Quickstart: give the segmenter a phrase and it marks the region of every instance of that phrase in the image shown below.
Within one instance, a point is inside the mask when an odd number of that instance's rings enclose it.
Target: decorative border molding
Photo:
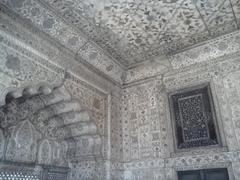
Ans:
[[[44,65],[48,68],[58,71],[64,74],[66,71],[72,73],[81,78],[81,80],[91,84],[94,87],[106,92],[110,89],[114,92],[120,84],[120,83],[110,78],[103,73],[82,63],[77,61],[75,56],[65,48],[60,46],[42,34],[35,29],[29,27],[23,23],[20,18],[13,15],[9,16],[8,14],[2,13],[0,10],[0,42],[10,47],[24,55],[33,59],[37,62]],[[41,37],[44,36],[44,38]]]
[[[125,73],[124,84],[129,84],[138,81],[153,77],[160,75],[165,75],[169,73],[174,72],[173,73],[184,68],[193,66],[194,65],[214,62],[221,61],[225,58],[231,59],[232,58],[239,57],[240,49],[240,31],[235,31],[235,32],[218,37],[192,48],[181,52],[174,55],[170,55],[166,57],[162,57],[156,58],[154,62],[145,63],[128,70],[127,69]]]
[[[178,157],[168,158],[163,159],[161,158],[150,159],[142,160],[138,160],[130,162],[120,163],[116,163],[112,164],[112,169],[120,169],[124,168],[124,170],[145,169],[158,169],[167,167],[169,168],[180,169],[184,169],[184,168],[189,170],[192,169],[197,166],[208,167],[209,164],[228,164],[232,162],[239,162],[240,160],[240,151],[236,151],[234,152],[226,152],[214,153],[199,155],[194,155]]]
[[[74,28],[67,24],[55,15],[52,11],[48,9],[39,2],[34,0],[31,0],[32,5],[31,8],[35,8],[39,10],[38,14],[34,16],[29,12],[31,12],[30,8],[25,2],[21,8],[17,7],[13,7],[9,1],[4,1],[0,3],[1,9],[5,13],[9,14],[13,17],[15,13],[19,15],[22,19],[23,26],[29,26],[29,21],[41,31],[48,35],[53,41],[58,42],[70,51],[76,59],[74,60],[87,64],[91,67],[93,67],[107,76],[107,77],[120,84],[122,84],[122,75],[124,71],[123,67],[118,64],[110,57],[103,52],[103,50],[94,43],[89,41],[78,29]],[[51,27],[46,28],[43,24],[45,20],[47,21],[48,19],[52,19],[53,23]],[[72,39],[75,39],[76,42],[72,43]],[[46,39],[43,35],[41,38]],[[25,37],[26,40],[30,37]],[[42,46],[41,49],[45,49]]]
[[[1,5],[4,12],[14,16],[12,10],[23,18],[23,23],[25,27],[28,23],[26,20],[30,22],[40,30],[49,36],[55,43],[59,42],[75,56],[75,60],[81,63],[86,64],[89,68],[100,72],[119,84],[127,84],[160,75],[164,75],[169,72],[194,65],[215,60],[225,56],[233,56],[240,51],[240,31],[236,31],[232,33],[221,36],[205,42],[176,54],[165,57],[157,57],[152,61],[143,63],[133,68],[126,70],[117,63],[113,58],[108,56],[103,50],[94,43],[89,41],[89,40],[82,32],[68,24],[58,16],[49,8],[48,8],[43,4],[35,0],[31,0],[31,2],[35,8],[39,9],[39,14],[32,16],[31,12],[23,13],[26,9],[31,8],[24,2],[21,7],[16,7],[12,6],[9,0],[4,0]],[[48,27],[44,27],[43,22],[49,19],[53,20],[53,24]],[[76,42],[72,43],[71,39],[75,38]],[[52,53],[49,50],[48,53]]]

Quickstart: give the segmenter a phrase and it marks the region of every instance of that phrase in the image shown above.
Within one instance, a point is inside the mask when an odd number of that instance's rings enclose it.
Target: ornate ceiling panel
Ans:
[[[174,54],[185,49],[202,42],[224,34],[232,32],[238,29],[240,25],[240,0],[37,0],[49,10],[54,11],[57,16],[63,19],[66,23],[79,29],[85,34],[88,39],[93,41],[120,63],[127,67],[131,67],[136,64],[152,59],[157,56],[161,55]],[[21,3],[26,0],[9,0]]]
[[[43,0],[55,10],[59,15],[79,28],[91,39],[97,43],[100,47],[109,53],[122,64],[128,67],[137,63],[149,60],[155,56],[163,54],[175,53],[196,44],[213,38],[217,36],[237,30],[240,22],[240,0],[80,0]]]

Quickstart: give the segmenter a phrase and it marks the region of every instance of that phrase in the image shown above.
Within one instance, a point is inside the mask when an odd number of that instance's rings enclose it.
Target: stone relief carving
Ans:
[[[123,151],[125,161],[149,158],[160,157],[164,157],[167,146],[168,148],[166,133],[167,130],[164,112],[164,108],[163,104],[165,101],[164,97],[160,93],[157,85],[157,81],[153,81],[140,85],[131,87],[124,89],[123,94]],[[158,108],[158,106],[162,106],[163,108]],[[161,140],[161,135],[163,137]]]
[[[66,80],[64,84],[65,84],[66,88],[70,91],[72,96],[76,99],[80,100],[83,106],[87,107],[90,112],[92,117],[96,124],[97,128],[97,130],[102,138],[98,140],[99,137],[95,137],[97,141],[102,141],[104,145],[103,147],[98,147],[101,149],[99,153],[99,156],[104,155],[102,156],[106,157],[106,140],[105,138],[107,134],[106,127],[107,121],[106,116],[107,118],[107,96],[100,92],[87,86],[74,82],[70,80]],[[84,139],[82,139],[83,143],[81,147],[83,148],[87,146],[84,145]],[[84,153],[84,150],[79,152],[80,154],[78,155],[81,155],[81,153]],[[90,119],[90,117],[86,117],[86,119]]]
[[[60,119],[63,118],[64,122],[58,119],[54,118],[51,119],[51,126],[43,132],[52,132],[56,130],[51,128],[55,124],[56,126],[56,121],[61,124],[66,123],[76,123],[76,121],[83,121],[77,127],[85,129],[81,129],[86,132],[90,131],[94,132],[94,136],[89,136],[76,138],[78,143],[76,144],[70,141],[64,145],[50,143],[53,156],[51,163],[58,163],[62,159],[59,157],[66,157],[67,152],[72,160],[74,157],[70,154],[75,154],[80,159],[91,156],[107,157],[103,154],[107,154],[107,146],[101,144],[106,144],[107,140],[106,138],[107,100],[105,94],[85,83],[69,73],[69,75],[64,83],[66,88],[69,90],[70,94],[80,102],[87,110],[74,113],[65,113],[61,115]],[[14,41],[10,41],[6,37],[2,46],[11,56],[20,61],[20,67],[23,60],[25,68],[31,67],[29,69],[25,69],[26,72],[21,72],[22,68],[16,69],[8,69],[5,64],[7,61],[7,53],[3,58],[1,70],[3,70],[1,78],[5,79],[4,83],[1,89],[2,99],[3,97],[2,104],[4,104],[6,94],[10,91],[11,96],[16,97],[22,96],[25,92],[24,87],[31,85],[30,91],[37,93],[37,92],[52,91],[52,87],[62,84],[65,78],[65,70],[62,68],[39,57],[25,49],[22,49],[20,44],[19,47]],[[54,107],[53,105],[51,110],[46,108],[38,111],[35,115],[37,117],[31,121],[39,129],[43,129],[44,124],[38,123],[52,116],[51,112],[54,110],[59,113],[61,112]],[[23,113],[18,116],[23,119],[26,118],[27,113],[31,112],[31,106],[34,110],[36,104],[40,105],[42,102],[32,102],[28,100],[30,111],[26,110],[25,105],[19,107]],[[17,75],[28,73],[31,75],[21,81],[16,80],[17,84],[12,84],[15,74],[11,75],[11,73],[21,71]],[[47,98],[41,97],[47,103],[52,104],[60,96],[56,91],[55,94],[50,94]],[[70,136],[67,129],[63,130],[59,129],[56,132],[59,137]],[[82,170],[82,173],[88,173],[94,176],[97,172],[90,169],[87,171]],[[87,127],[89,123],[83,123],[85,121],[91,121],[91,124],[97,124],[97,132],[95,132],[96,128],[90,125],[92,127]],[[105,177],[104,172],[106,172],[104,162],[102,162],[102,167],[105,171],[100,175]],[[66,104],[62,103],[61,108],[69,107],[70,104]],[[12,60],[6,64],[12,68]],[[82,149],[82,151],[75,151],[76,146]],[[55,134],[47,133],[50,138]],[[75,135],[78,135],[79,131],[74,130]],[[45,88],[47,84],[50,84],[49,89]],[[97,161],[92,158],[90,158],[92,162]],[[69,98],[69,94],[63,97]],[[13,46],[15,50],[11,50]],[[56,151],[60,148],[60,152]],[[83,170],[85,166],[81,166]],[[38,157],[41,157],[40,152]],[[38,75],[38,68],[40,73]],[[91,115],[89,117],[89,111]],[[68,150],[65,148],[68,146]]]
[[[64,78],[64,71],[53,71],[58,68],[56,68],[51,71],[45,65],[40,65],[38,61],[45,61],[40,59],[37,61],[31,56],[27,58],[26,55],[27,54],[31,55],[27,51],[23,52],[17,50],[12,42],[4,42],[10,46],[6,46],[3,44],[1,44],[1,57],[0,70],[1,78],[4,79],[0,93],[4,95],[0,98],[5,98],[5,95],[10,91],[16,91],[16,96],[20,97],[23,92],[24,87],[35,87],[35,89],[42,88],[40,87],[45,85],[49,84],[50,90],[52,86],[57,86],[61,84]],[[1,99],[1,104],[4,104],[4,99]],[[54,67],[49,63],[49,67]],[[18,92],[15,90],[18,89]]]
[[[239,149],[239,130],[240,126],[239,125],[240,107],[239,102],[240,98],[240,94],[239,87],[240,87],[239,80],[240,75],[239,71],[237,71],[229,74],[224,78],[223,82],[225,89],[224,93],[225,91],[226,97],[225,95],[226,104],[228,107],[230,111],[229,114],[230,112],[228,119],[225,120],[228,121],[232,121],[234,128],[235,126],[234,131],[237,142],[237,149]],[[229,135],[230,137],[230,134]]]
[[[204,41],[220,35],[232,32],[237,29],[239,9],[239,2],[235,0],[230,1],[228,0],[209,2],[201,1],[197,2],[187,1],[163,1],[151,0],[146,2],[136,1],[116,1],[107,0],[78,2],[74,0],[67,1],[69,2],[48,0],[36,1],[17,3],[11,0],[5,0],[6,4],[20,14],[28,19],[31,14],[33,24],[37,24],[44,32],[51,32],[51,36],[56,36],[70,47],[77,48],[82,44],[78,40],[86,41],[84,34],[90,38],[102,48],[107,51],[123,65],[128,66],[151,59],[157,55],[178,51],[190,46]],[[61,33],[63,37],[55,35],[58,29],[62,30],[63,23],[59,20],[60,18],[76,29],[81,30],[81,32],[75,31],[71,34],[70,28]],[[22,12],[21,9],[27,9],[34,5],[32,11]],[[38,8],[37,4],[42,5],[42,9]],[[65,40],[66,35],[70,36]]]
[[[39,1],[32,0],[28,2],[22,2],[18,6],[10,1],[5,1],[5,0],[1,2],[1,3],[6,11],[6,6],[11,9],[15,11],[15,13],[19,13],[20,17],[30,20],[36,26],[51,37],[56,40],[70,50],[74,55],[77,54],[77,60],[86,62],[107,75],[112,79],[117,82],[121,83],[121,78],[123,70],[121,66],[113,61],[107,54],[102,52],[96,45],[88,40],[80,31],[73,27],[71,28],[59,18],[54,17],[54,12],[49,12],[45,8],[42,3],[38,2]]]
[[[1,129],[3,129],[3,139],[8,139],[8,144],[1,144],[1,149],[5,149],[2,145],[6,147],[6,151],[0,159],[15,162],[36,162],[40,164],[68,166],[68,164],[72,159],[76,160],[76,158],[80,159],[86,156],[98,154],[102,150],[96,147],[101,147],[101,141],[96,128],[89,126],[88,121],[92,121],[86,111],[80,110],[84,107],[73,101],[69,101],[71,98],[70,94],[63,88],[54,89],[52,93],[44,95],[35,95],[31,97],[22,97],[12,101],[1,108]],[[79,156],[77,152],[76,148],[80,149],[85,146],[87,151]],[[95,170],[87,172],[94,174]],[[76,125],[82,128],[75,128]],[[80,116],[82,112],[84,116]],[[66,139],[70,138],[69,141]]]
[[[5,160],[15,162],[34,162],[39,159],[38,163],[51,164],[53,163],[53,156],[54,152],[52,152],[53,148],[54,150],[53,141],[59,141],[58,143],[64,140],[64,137],[60,136],[56,133],[58,128],[56,123],[51,123],[52,119],[50,118],[56,116],[59,111],[54,111],[53,107],[52,111],[45,111],[46,115],[42,116],[44,117],[35,116],[35,114],[39,114],[38,112],[45,108],[48,108],[55,105],[57,102],[58,108],[65,108],[60,105],[65,102],[57,101],[62,99],[55,98],[54,101],[47,101],[47,97],[51,96],[55,97],[54,92],[60,92],[56,88],[51,95],[36,95],[32,97],[28,98],[23,97],[12,101],[12,102],[2,107],[1,108],[1,127],[4,131],[5,137],[4,139],[8,139],[8,144],[5,144],[6,148],[6,153],[2,159]],[[66,159],[59,159],[58,164],[66,165],[67,161]],[[45,132],[50,129],[48,128],[52,129],[51,134]],[[66,127],[62,131],[69,131]],[[61,158],[67,157],[64,154]],[[63,136],[64,135],[68,134],[63,132]],[[60,117],[57,121],[61,121]],[[67,112],[72,109],[67,109]],[[51,112],[50,115],[46,113]],[[63,96],[65,94],[60,94]],[[48,102],[46,104],[43,102]]]
[[[40,164],[44,164],[45,163],[50,164],[51,160],[52,149],[49,141],[45,139],[46,140],[44,140],[40,143],[39,150],[38,160]]]
[[[239,39],[240,35],[238,31],[236,31],[236,32],[219,37],[214,39],[208,43],[203,45],[177,54],[170,57],[170,60],[172,65],[174,69],[180,68],[186,66],[192,65],[206,61],[213,60],[217,58],[219,58],[226,55],[230,55],[238,52],[239,50],[240,44]]]
[[[204,44],[176,54],[165,57],[159,57],[159,63],[152,62],[152,64],[144,64],[131,69],[127,70],[125,74],[125,83],[129,83],[145,79],[156,76],[160,74],[167,74],[166,70],[167,71],[171,71],[173,69],[177,70],[191,66],[207,63],[211,64],[211,62],[215,64],[219,61],[227,59],[231,59],[239,56],[238,54],[240,45],[239,40],[239,35],[240,37],[238,30],[236,32],[219,37],[212,40]],[[158,62],[157,59],[156,57],[156,62]]]
[[[37,146],[36,142],[38,137],[34,137],[38,135],[36,134],[34,134],[32,125],[29,121],[25,121],[23,122],[18,124],[18,122],[16,123],[17,125],[14,130],[10,135],[6,153],[5,158],[7,161],[20,162],[34,162],[36,159],[36,154],[37,150],[36,146]]]
[[[125,179],[142,179],[137,175],[140,173],[141,177],[148,176],[153,179],[159,179],[156,177],[152,177],[148,174],[154,174],[154,169],[159,169],[159,171],[163,171],[161,179],[167,179],[172,180],[177,178],[175,173],[179,170],[202,169],[216,167],[216,168],[227,167],[231,175],[231,179],[237,178],[238,170],[231,168],[239,161],[238,156],[239,144],[236,135],[238,131],[237,124],[234,123],[233,116],[238,117],[238,108],[236,107],[238,103],[238,83],[240,66],[238,58],[226,59],[228,60],[221,59],[217,61],[200,65],[196,64],[190,68],[184,68],[175,72],[169,73],[158,79],[157,77],[151,80],[124,88],[123,99],[123,149],[125,160],[123,163],[124,169],[126,173]],[[216,111],[219,123],[224,125],[220,129],[221,139],[226,138],[226,143],[224,143],[227,148],[215,149],[201,148],[197,151],[190,151],[173,154],[168,152],[173,152],[172,133],[163,135],[164,129],[161,129],[160,133],[157,137],[154,133],[153,140],[158,137],[160,142],[165,140],[167,145],[166,150],[162,155],[163,158],[154,157],[154,158],[147,157],[142,157],[138,155],[143,147],[139,144],[145,141],[143,136],[130,136],[136,132],[142,134],[147,132],[150,134],[154,132],[154,130],[142,131],[140,127],[141,122],[148,122],[143,118],[139,118],[131,111],[136,111],[136,107],[140,106],[141,102],[145,102],[145,104],[151,104],[151,98],[147,98],[150,90],[151,91],[157,86],[158,97],[157,95],[157,107],[159,110],[160,118],[156,118],[161,127],[165,124],[166,131],[171,132],[171,126],[169,126],[170,118],[169,109],[165,106],[169,106],[166,100],[167,93],[180,89],[197,85],[205,82],[210,82],[216,104],[214,105],[217,107]],[[134,148],[138,150],[133,155],[129,155]],[[144,106],[144,109],[150,110],[151,105]],[[136,118],[137,119],[133,125],[128,124]],[[142,112],[142,109],[137,108],[137,112]],[[164,113],[167,117],[162,116]],[[161,119],[165,120],[160,123]],[[139,124],[134,127],[137,122]],[[150,143],[147,147],[151,147]],[[114,170],[118,170],[117,166]],[[154,100],[152,104],[154,105]],[[159,125],[154,126],[159,127]]]
[[[119,142],[119,145],[113,145],[112,150],[112,156],[118,156],[119,153],[123,157],[120,162],[114,161],[111,165],[111,175],[113,179],[124,179],[131,178],[140,179],[138,173],[141,173],[142,177],[146,179],[148,177],[155,179],[173,180],[175,171],[179,169],[203,168],[216,166],[217,167],[228,166],[229,162],[234,168],[234,173],[238,178],[239,170],[239,162],[238,123],[238,106],[233,104],[238,103],[237,98],[239,94],[238,81],[239,77],[237,72],[240,68],[239,59],[233,56],[228,59],[222,59],[206,63],[202,61],[201,66],[193,60],[188,64],[181,65],[184,61],[178,63],[173,60],[175,70],[162,76],[164,77],[160,81],[157,76],[151,83],[150,81],[124,88],[122,100],[113,98],[111,110],[112,117],[111,120],[112,129],[111,137],[113,142]],[[6,92],[13,91],[12,95],[18,97],[25,93],[22,90],[30,84],[36,86],[35,91],[40,89],[42,79],[49,84],[55,84],[59,85],[63,83],[73,97],[80,101],[83,106],[90,110],[91,118],[85,114],[64,113],[63,121],[59,120],[60,124],[72,123],[76,123],[76,120],[82,121],[91,119],[97,126],[97,130],[101,138],[95,136],[91,138],[85,137],[78,139],[78,147],[83,148],[78,157],[82,158],[86,155],[98,152],[100,148],[104,153],[96,155],[105,158],[107,149],[106,143],[108,134],[106,120],[108,115],[107,111],[109,104],[107,104],[107,95],[84,83],[77,78],[69,75],[65,81],[65,69],[58,66],[51,62],[45,60],[15,42],[10,41],[5,35],[1,34],[0,38],[1,44],[1,48],[4,52],[1,53],[0,74],[1,82],[0,87],[1,97],[5,98]],[[187,86],[194,85],[196,81],[199,83],[209,81],[213,83],[215,88],[214,93],[219,101],[222,119],[225,128],[223,130],[226,137],[226,141],[228,146],[226,150],[210,150],[202,149],[197,152],[183,153],[171,157],[172,148],[170,129],[168,125],[169,117],[166,117],[167,112],[167,91],[177,89]],[[80,177],[85,179],[106,177],[106,169],[104,160],[100,161],[85,159],[80,162],[70,163],[74,172],[70,175],[74,180]],[[44,142],[44,144],[48,144],[52,149],[47,148],[41,150],[43,154],[54,153],[52,162],[56,163],[62,160],[58,159],[66,154],[74,154],[75,145],[73,142],[52,144]],[[18,127],[26,127],[34,132],[33,126],[37,126],[39,130],[43,128],[41,123],[44,119],[48,119],[52,111],[44,110],[35,114],[36,118],[27,122],[34,125],[29,126],[21,126],[25,121],[20,122]],[[5,133],[0,131],[0,143],[0,158],[4,154],[3,145]],[[28,108],[22,106],[21,113],[18,118],[26,119],[28,112],[32,110],[23,111]],[[58,94],[55,96],[49,95],[45,102],[53,103],[55,98],[59,98]],[[66,131],[58,131],[57,137],[68,136],[69,131],[65,129]],[[32,102],[28,101],[31,107],[35,109],[35,104],[41,105],[41,102]],[[56,118],[51,119],[51,126],[56,125]],[[228,51],[223,49],[226,45],[222,44],[221,54]],[[61,108],[65,109],[70,104],[62,104]],[[54,135],[49,132],[48,137],[51,140]],[[52,48],[49,52],[49,57],[53,57],[50,52],[55,53]],[[90,146],[97,143],[93,152]],[[204,156],[202,152],[208,152],[210,156]],[[13,136],[13,144],[21,139],[14,140],[16,136]],[[21,89],[20,92],[15,93],[17,88]],[[2,126],[7,127],[3,120]],[[94,58],[94,53],[88,55]],[[141,73],[141,78],[147,77]],[[13,104],[11,111],[15,111]],[[13,117],[8,118],[15,122]],[[193,59],[198,59],[192,54]],[[99,145],[102,140],[104,145]],[[83,128],[84,127],[80,125],[76,127]],[[120,108],[123,113],[119,114]],[[17,132],[18,128],[12,130]],[[61,148],[59,152],[55,149]],[[233,49],[232,53],[238,50]],[[231,46],[230,39],[228,45]],[[38,157],[42,157],[41,152]],[[45,50],[51,47],[47,46]],[[233,45],[238,48],[237,44]],[[111,69],[110,65],[107,69]],[[236,71],[236,73],[228,74]],[[69,150],[66,149],[67,145]]]
[[[91,64],[99,69],[106,74],[114,78],[114,80],[120,82],[123,80],[127,83],[139,80],[158,75],[163,73],[170,68],[178,69],[187,66],[208,61],[209,60],[213,60],[217,58],[236,53],[239,49],[239,45],[238,41],[239,37],[239,32],[237,31],[227,35],[222,36],[212,40],[209,40],[208,42],[186,51],[178,53],[174,55],[170,55],[167,59],[170,63],[166,64],[166,61],[160,60],[160,65],[148,65],[138,66],[135,68],[128,70],[124,74],[124,70],[121,68],[108,57],[104,55],[100,50],[95,48],[91,43],[87,43],[87,40],[80,36],[72,29],[70,31],[61,31],[61,33],[56,33],[61,30],[66,26],[58,20],[53,16],[49,16],[48,14],[44,16],[38,16],[41,14],[47,14],[43,7],[33,0],[31,3],[23,3],[19,6],[14,6],[11,2],[7,3],[7,1],[3,1],[3,3],[14,9],[24,17],[27,18],[31,17],[39,23],[35,24],[41,29],[47,33],[60,40],[65,46],[70,48],[83,57]],[[48,48],[40,47],[42,48],[37,47],[36,48],[46,51],[50,56],[53,56],[55,50],[47,45]],[[32,11],[23,11],[23,9],[28,9],[31,5]],[[29,40],[29,35],[28,38],[23,38],[25,42]],[[36,42],[32,41],[31,42],[36,46]],[[57,28],[57,25],[62,26]],[[158,60],[158,57],[154,58]],[[27,12],[25,14],[22,12]]]
[[[70,179],[74,180],[76,179],[87,180],[102,179],[106,179],[106,175],[105,172],[106,172],[103,160],[91,161],[86,160],[86,161],[81,162],[77,163],[73,163],[71,164],[72,168],[72,173],[70,177]]]
[[[123,154],[122,131],[122,101],[121,97],[118,97],[112,96],[111,107],[111,135],[110,139],[112,143],[111,144],[111,160],[114,162],[118,162],[118,161],[123,159]]]

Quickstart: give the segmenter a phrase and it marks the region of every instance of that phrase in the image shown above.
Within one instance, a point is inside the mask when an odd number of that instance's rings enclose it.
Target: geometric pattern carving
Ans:
[[[40,179],[39,175],[37,175],[31,172],[7,172],[3,171],[5,172],[0,172],[0,179],[3,180],[40,180]]]
[[[183,129],[183,138],[185,142],[189,142],[197,140],[203,140],[208,139],[209,135],[209,132],[207,128],[206,129],[207,125],[204,114],[203,103],[202,95],[200,94],[196,94],[198,95],[183,98],[179,98],[178,103],[179,103],[180,117]]]
[[[170,100],[172,116],[175,126],[175,133],[177,141],[177,149],[190,148],[204,146],[215,145],[219,144],[218,137],[216,131],[214,108],[209,85],[202,85],[204,86],[178,91],[174,94],[170,94]]]
[[[4,162],[0,164],[0,179],[3,180],[67,180],[68,173],[70,168],[51,166],[37,165],[33,164],[19,163],[4,163]]]

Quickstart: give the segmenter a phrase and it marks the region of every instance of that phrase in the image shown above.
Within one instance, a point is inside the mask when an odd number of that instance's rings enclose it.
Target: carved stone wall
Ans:
[[[145,180],[149,179],[158,180],[173,180],[177,179],[176,171],[185,170],[211,168],[217,167],[218,168],[224,167],[228,168],[231,180],[239,180],[239,174],[239,143],[238,124],[240,113],[239,109],[240,105],[239,88],[240,61],[239,58],[234,57],[226,59],[220,59],[213,62],[202,63],[176,70],[143,82],[123,88],[123,150],[124,160],[122,165],[124,170],[124,179],[130,179]],[[169,105],[168,94],[177,90],[203,84],[210,83],[210,87],[212,92],[217,121],[220,133],[220,138],[222,142],[222,147],[205,147],[190,149],[186,149],[176,152],[174,146],[173,126],[171,120]]]
[[[72,161],[70,165],[72,170],[72,175],[71,173],[70,179],[80,179],[84,180],[93,179],[106,179],[107,174],[106,163],[108,151],[108,136],[109,138],[108,129],[108,110],[107,112],[108,104],[108,97],[107,95],[80,81],[77,77],[73,75],[69,75],[68,79],[64,83],[66,87],[70,92],[73,98],[81,102],[82,105],[88,109],[97,127],[97,133],[100,135],[96,135],[96,140],[86,137],[79,137],[78,141],[83,142],[76,148],[78,149],[77,153],[77,157],[78,157],[76,161]],[[99,144],[93,149],[91,148],[91,144]],[[100,141],[102,143],[96,143],[96,141]]]
[[[101,48],[87,38],[83,34],[82,32],[73,26],[71,27],[67,24],[59,17],[55,17],[54,12],[50,12],[45,9],[49,5],[44,5],[38,1],[32,0],[26,3],[23,1],[16,3],[13,1],[8,1],[2,0],[0,3],[2,9],[7,11],[8,8],[12,10],[16,13],[22,18],[26,19],[31,22],[43,32],[47,34],[48,38],[52,38],[69,50],[76,56],[77,61],[82,62],[89,64],[93,67],[102,72],[118,83],[121,83],[121,77],[123,72],[123,68],[117,63],[113,61],[111,57],[102,51]]]
[[[237,53],[239,48],[238,33],[226,37],[226,44],[220,39],[215,42],[217,46],[210,44],[187,51],[174,56],[170,60],[166,59],[158,67],[153,63],[143,67],[139,66],[126,72],[125,83],[136,82],[127,85],[122,89],[98,74],[92,69],[90,70],[77,61],[84,56],[86,60],[93,58],[93,63],[116,81],[121,81],[122,69],[116,65],[112,66],[105,62],[105,56],[89,43],[81,49],[81,38],[73,51],[80,53],[76,61],[74,56],[59,45],[46,40],[39,31],[20,23],[14,15],[10,17],[0,11],[0,102],[4,106],[6,97],[20,98],[26,94],[32,96],[41,93],[52,92],[54,87],[64,86],[70,95],[72,100],[82,107],[80,117],[78,113],[66,114],[68,121],[80,120],[84,124],[89,121],[94,124],[90,130],[94,132],[91,136],[76,136],[75,150],[78,149],[68,163],[71,169],[70,180],[103,180],[107,179],[120,180],[176,180],[176,171],[217,167],[227,167],[230,175],[230,180],[238,180],[240,176],[240,127],[239,123],[240,113],[240,60],[237,55],[229,55],[225,60],[224,55],[228,53]],[[222,147],[208,148],[204,147],[176,152],[174,148],[174,139],[169,106],[168,93],[184,88],[198,85],[205,83],[210,83],[216,114]],[[6,142],[5,133],[0,129],[0,157],[11,160],[32,162],[41,157],[39,162],[50,164],[56,161],[48,162],[49,152],[52,147],[64,151],[65,144],[55,144],[50,139],[42,140],[37,148],[34,140],[38,140],[41,133],[36,133],[34,124],[29,120],[21,121],[13,126],[10,141]],[[19,146],[33,152],[18,158],[9,150],[19,148]],[[55,25],[44,30],[48,34],[54,33]],[[79,126],[70,126],[71,132],[77,134]],[[61,43],[67,43],[71,42],[62,37]],[[137,80],[144,79],[149,77],[153,78],[144,81],[134,82]],[[25,136],[32,137],[26,144]],[[10,143],[11,148],[6,148],[5,143]],[[14,110],[15,106],[12,102],[10,110]],[[38,26],[42,28],[44,18]],[[212,46],[211,51],[207,53],[209,46]],[[40,152],[38,156],[34,156],[35,152]],[[66,164],[63,160],[59,164]],[[80,132],[85,132],[84,127]],[[40,10],[42,5],[38,5]],[[217,56],[213,53],[217,51]],[[200,56],[205,52],[205,56]],[[30,17],[28,13],[26,17]]]
[[[71,137],[71,130],[67,127],[63,127],[64,123],[64,118],[61,119],[59,113],[63,117],[73,109],[75,104],[63,102],[70,99],[70,96],[59,89],[48,95],[36,95],[32,97],[23,97],[13,100],[4,106],[2,106],[0,111],[1,117],[1,132],[3,140],[6,143],[1,144],[3,150],[1,154],[1,160],[6,161],[35,163],[49,165],[57,164],[60,166],[67,166],[67,153],[70,147],[64,137]],[[71,108],[67,110],[66,106],[71,106]]]
[[[150,158],[156,158],[165,157],[168,146],[167,140],[167,128],[165,115],[164,98],[159,92],[161,90],[159,86],[158,81],[152,81],[144,84],[131,87],[124,89],[123,96],[123,145],[124,149],[123,150],[124,160],[128,161],[132,160],[136,160]]]
[[[87,69],[75,61],[71,55],[62,52],[59,47],[46,41],[41,39],[37,33],[35,34],[30,32],[19,24],[15,24],[15,18],[9,17],[1,12],[0,41],[1,50],[0,61],[0,103],[4,106],[6,97],[10,95],[11,97],[16,98],[23,96],[25,93],[32,95],[42,92],[52,92],[53,88],[63,85],[70,94],[72,99],[80,104],[82,108],[80,117],[77,113],[68,114],[69,121],[76,119],[84,122],[89,121],[97,126],[90,127],[90,131],[94,131],[94,135],[78,136],[74,138],[77,139],[75,156],[69,159],[68,164],[71,169],[69,178],[74,180],[79,179],[105,179],[110,176],[110,150],[111,146],[113,152],[120,153],[118,146],[111,145],[110,133],[113,139],[117,136],[119,142],[121,142],[121,127],[115,125],[119,130],[116,136],[111,132],[110,128],[111,118],[121,122],[118,111],[119,107],[118,103],[119,95],[120,89],[111,82],[102,77],[98,76],[95,72]],[[32,125],[28,123],[24,123],[17,129],[32,129],[21,136],[30,135],[34,134]],[[5,139],[1,137],[0,155],[2,156],[5,147],[1,145],[5,143]],[[47,141],[43,141],[41,147],[47,147],[53,145]],[[111,108],[113,108],[114,113],[110,116]],[[3,132],[0,132],[0,137],[4,136]],[[79,128],[73,124],[72,128]],[[14,138],[20,135],[15,133]],[[86,133],[83,127],[81,131]],[[78,133],[74,129],[72,133]],[[10,30],[15,28],[15,32]],[[23,161],[27,159],[23,157]],[[30,160],[34,160],[33,156]]]
[[[230,59],[234,56],[238,58],[240,49],[240,40],[239,42],[240,32],[236,31],[231,33],[215,38],[197,46],[172,55],[155,57],[151,62],[143,64],[127,70],[125,73],[124,83],[130,83],[149,78],[154,77],[160,74],[163,75],[170,71],[181,69],[185,67],[193,66],[202,63],[210,63],[213,61],[219,61],[219,59]]]
[[[23,92],[25,96],[12,100],[0,109],[0,124],[2,141],[1,146],[1,160],[4,162],[29,163],[45,165],[54,165],[68,167],[73,161],[85,159],[90,156],[97,158],[102,155],[102,142],[101,138],[104,140],[104,136],[102,138],[97,130],[96,124],[89,114],[88,110],[75,99],[73,99],[64,86],[59,88],[54,89],[52,93],[44,95],[34,95],[30,97],[26,96],[26,91]],[[101,162],[101,166],[103,166],[105,162]],[[7,97],[12,98],[10,93]],[[95,171],[91,172],[94,176]],[[81,163],[82,166],[85,163]],[[102,172],[104,175],[104,169]]]

